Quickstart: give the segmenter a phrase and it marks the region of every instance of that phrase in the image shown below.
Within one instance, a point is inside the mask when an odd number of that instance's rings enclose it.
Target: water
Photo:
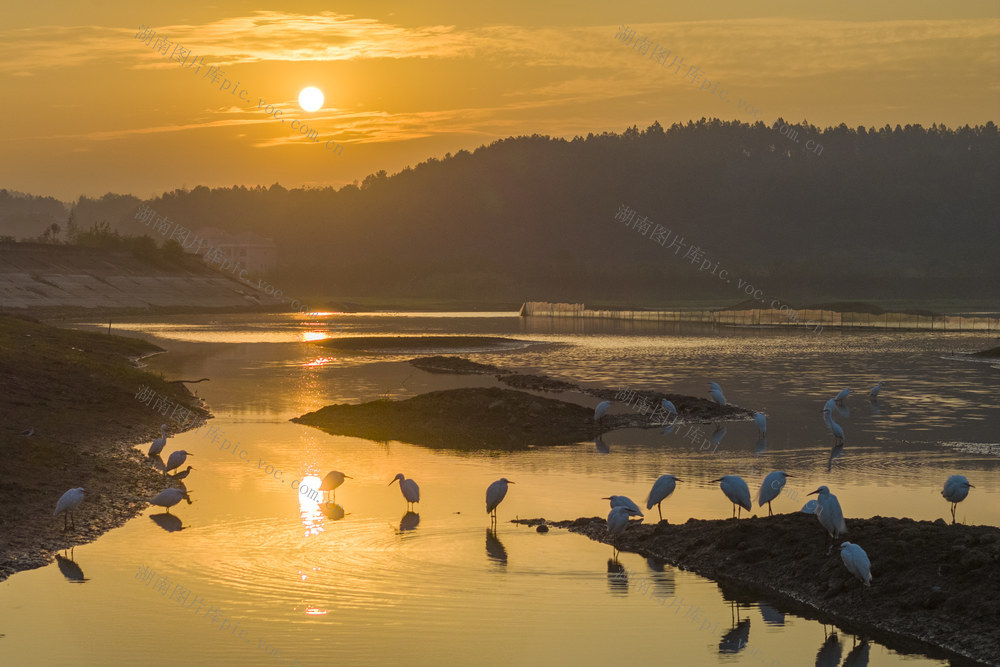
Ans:
[[[836,491],[848,516],[891,515],[933,520],[949,513],[939,490],[948,474],[965,473],[976,486],[957,514],[966,523],[1000,525],[1000,408],[997,404],[997,367],[958,354],[996,344],[982,335],[885,332],[778,332],[515,318],[505,314],[289,315],[173,317],[115,325],[119,331],[142,333],[169,350],[146,362],[169,378],[212,378],[194,386],[216,415],[207,428],[171,437],[166,449],[194,451],[187,483],[195,503],[176,505],[169,520],[152,510],[72,553],[74,561],[13,575],[0,588],[0,665],[226,664],[279,665],[371,664],[403,659],[410,664],[615,664],[672,657],[680,664],[799,665],[869,651],[870,665],[945,664],[924,656],[906,656],[757,602],[729,600],[713,581],[628,553],[612,563],[610,547],[558,529],[544,535],[506,522],[515,516],[560,519],[607,514],[605,496],[615,492],[643,500],[655,476],[669,471],[686,480],[662,507],[671,522],[729,516],[731,507],[710,479],[739,470],[755,489],[765,472],[782,468],[795,475],[774,505],[776,511],[795,511],[820,483]],[[709,378],[721,383],[730,402],[767,412],[771,431],[761,444],[752,423],[729,424],[717,450],[685,439],[685,431],[631,430],[606,434],[603,453],[591,442],[513,452],[457,452],[329,435],[287,420],[330,403],[405,397],[444,387],[492,383],[491,378],[426,374],[404,363],[414,355],[342,355],[309,342],[337,330],[344,335],[497,334],[547,343],[520,350],[466,354],[476,361],[563,377],[584,384],[649,388],[703,396]],[[820,412],[825,399],[846,385],[856,392],[836,419],[845,428],[847,446],[836,459]],[[292,488],[303,481],[314,486],[332,468],[352,476],[336,493],[336,506],[321,506]],[[494,535],[484,511],[484,488],[501,475],[513,480]],[[387,484],[398,471],[419,481],[422,495],[417,517],[407,514],[398,488]],[[878,380],[886,380],[879,403],[869,403],[866,390]],[[713,436],[712,425],[700,426],[702,438]]]

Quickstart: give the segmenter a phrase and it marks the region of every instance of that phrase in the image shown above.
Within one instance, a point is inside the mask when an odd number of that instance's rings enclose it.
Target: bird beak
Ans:
[[[819,493],[819,489],[818,489],[814,491],[807,494],[807,495],[811,495]]]
[[[786,473],[786,477],[794,477],[791,475]]]
[[[396,481],[398,480],[394,479],[387,485],[390,485]]]
[[[720,482],[723,480],[720,478],[712,480],[711,479],[710,483]]]
[[[967,485],[971,488],[977,488],[973,485],[971,484]]]
[[[684,480],[677,478],[674,479],[675,482],[679,482],[684,481]]]
[[[610,500],[610,497],[602,497],[602,499]]]
[[[508,480],[508,484],[514,484],[515,482]]]
[[[354,478],[346,475],[343,476],[348,479],[352,479]]]

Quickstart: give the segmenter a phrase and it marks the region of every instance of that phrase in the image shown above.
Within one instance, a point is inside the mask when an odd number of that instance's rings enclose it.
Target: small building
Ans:
[[[218,249],[233,266],[238,265],[253,273],[265,273],[274,267],[276,263],[276,246],[271,238],[266,238],[250,232],[235,234],[213,227],[206,227],[194,231],[193,235],[200,239],[204,240],[206,244]],[[185,248],[186,252],[194,254],[199,253],[199,248],[196,244]],[[202,247],[200,255],[207,249]]]

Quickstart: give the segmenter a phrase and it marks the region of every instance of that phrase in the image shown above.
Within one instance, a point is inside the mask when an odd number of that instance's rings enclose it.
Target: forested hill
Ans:
[[[206,225],[270,236],[278,244],[282,266],[274,277],[293,290],[317,285],[327,294],[455,297],[493,299],[603,300],[660,303],[679,297],[742,298],[735,287],[698,270],[684,255],[692,244],[722,268],[790,301],[824,298],[1000,297],[1000,137],[992,121],[983,127],[827,128],[797,125],[783,133],[766,125],[702,120],[695,123],[565,139],[536,136],[511,138],[423,163],[388,177],[384,171],[344,188],[285,190],[282,186],[174,191],[148,205],[191,229]],[[139,200],[110,194],[101,200],[80,199],[74,211],[79,228],[105,218],[125,234],[146,229],[130,219]],[[621,205],[632,208],[655,225],[644,235],[614,219]],[[649,238],[657,223],[683,237],[686,247],[679,255]]]

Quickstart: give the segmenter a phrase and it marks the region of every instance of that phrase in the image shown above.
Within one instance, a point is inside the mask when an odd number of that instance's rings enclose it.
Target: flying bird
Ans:
[[[743,508],[750,511],[752,506],[750,492],[746,483],[740,476],[734,475],[725,475],[722,477],[711,481],[714,482],[720,482],[720,488],[733,505],[733,515],[738,521],[738,508]]]
[[[644,516],[637,504],[626,496],[618,495],[611,495],[611,496],[601,498],[609,500],[611,508],[624,507],[630,510],[635,515],[640,516]]]
[[[84,498],[84,487],[78,487],[66,491],[60,498],[57,503],[53,516],[58,516],[59,513],[64,513],[64,531],[67,527],[66,523],[68,515],[71,522],[73,518],[72,513],[80,504]],[[75,522],[72,527],[75,529]]]
[[[597,421],[607,412],[611,405],[611,401],[606,400],[599,403],[596,407],[594,413],[594,420]]]
[[[182,500],[187,500],[188,504],[192,502],[187,492],[174,488],[168,488],[156,495],[149,501],[151,505],[161,506],[165,508],[169,514],[169,508],[176,505]]]
[[[489,485],[486,491],[486,509],[487,513],[492,515],[494,522],[496,519],[496,510],[498,506],[506,496],[508,489],[508,484],[514,483],[504,478],[502,478]]]
[[[872,578],[871,573],[871,563],[865,551],[859,546],[848,541],[841,543],[841,557],[844,564],[849,571],[862,582],[864,586],[870,587]]]
[[[352,479],[352,478],[339,471],[331,471],[325,476],[318,490],[326,492],[327,496],[328,498],[331,490],[335,501],[335,490],[344,483],[344,479]]]
[[[670,474],[666,474],[661,476],[655,481],[647,498],[647,510],[651,509],[653,505],[657,506],[661,522],[663,519],[660,504],[675,491],[676,481],[682,481],[675,476]]]
[[[761,509],[766,502],[769,509],[769,516],[772,515],[771,503],[780,493],[786,483],[786,478],[790,476],[783,471],[773,471],[766,476],[760,488],[758,496],[758,504]]]
[[[164,468],[164,476],[166,476],[169,471],[180,468],[185,462],[188,456],[192,456],[194,455],[184,450],[178,450],[171,453]]]
[[[964,475],[952,475],[946,480],[942,492],[942,496],[951,503],[951,511],[954,525],[957,503],[962,501],[968,496],[970,488],[975,488]]]
[[[153,441],[149,450],[148,456],[152,457],[160,454],[164,448],[167,440],[167,424],[162,424],[160,428],[161,436]]]
[[[390,485],[398,480],[400,489],[403,496],[407,503],[408,511],[413,503],[419,503],[420,498],[418,484],[412,479],[407,479],[402,473],[398,473],[389,484]]]

